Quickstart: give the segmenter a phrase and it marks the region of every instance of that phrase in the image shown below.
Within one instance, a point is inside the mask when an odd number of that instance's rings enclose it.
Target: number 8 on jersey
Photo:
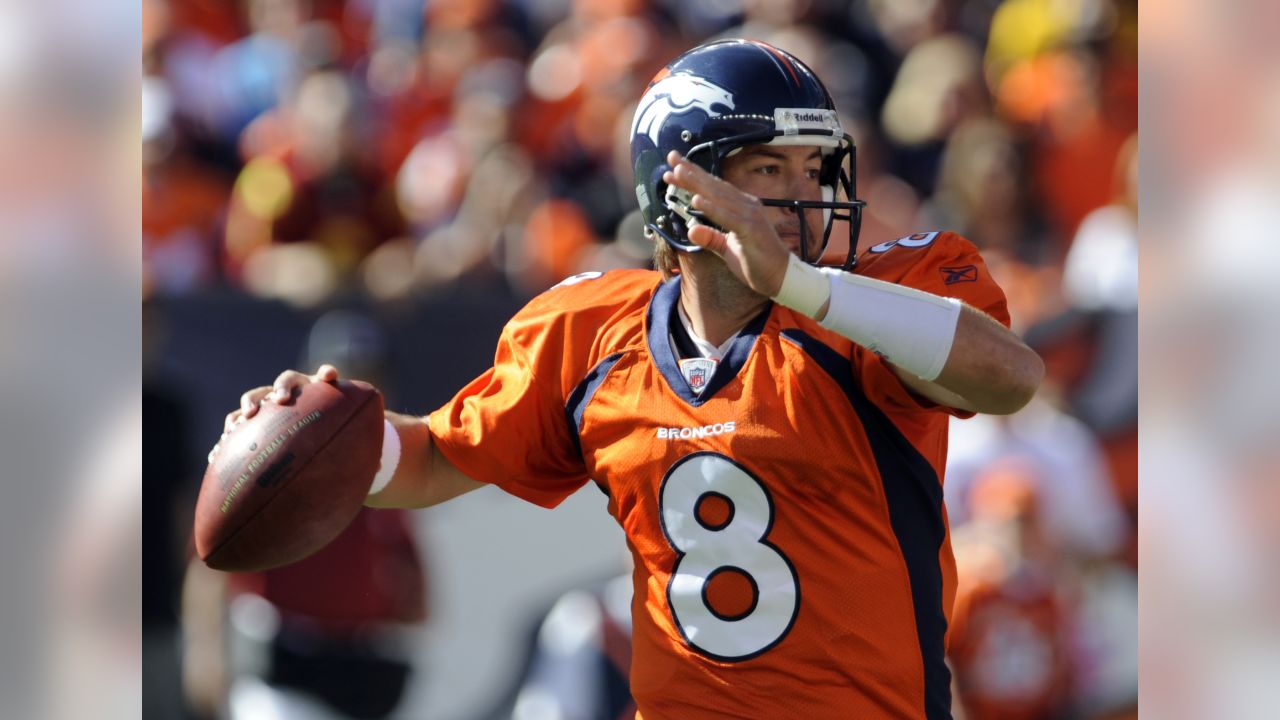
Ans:
[[[661,528],[678,555],[667,589],[668,602],[676,625],[690,646],[717,660],[736,661],[752,658],[779,643],[793,625],[799,606],[799,582],[790,560],[766,539],[772,526],[774,507],[764,485],[730,458],[716,453],[700,452],[682,458],[666,473],[660,492]],[[749,586],[750,601],[743,607],[718,606],[712,592],[717,583],[730,585]]]

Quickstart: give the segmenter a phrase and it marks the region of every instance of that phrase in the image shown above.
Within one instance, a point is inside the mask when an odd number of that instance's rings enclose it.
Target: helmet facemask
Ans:
[[[688,149],[686,157],[719,178],[725,159],[748,146],[760,144],[807,146],[819,147],[823,154],[819,178],[823,200],[799,200],[779,198],[759,198],[764,206],[791,209],[798,216],[800,240],[799,257],[810,264],[817,264],[825,252],[836,220],[846,221],[849,232],[849,252],[841,267],[847,271],[856,264],[856,248],[865,202],[855,198],[856,176],[856,149],[850,135],[834,127],[769,127],[762,123],[760,129],[703,142]],[[660,215],[657,223],[649,225],[648,229],[663,238],[669,245],[683,252],[698,252],[703,249],[687,240],[688,226],[694,222],[725,232],[702,212],[691,208],[691,194],[667,185],[663,200],[669,212]],[[805,211],[823,212],[822,237],[816,242],[810,235]]]

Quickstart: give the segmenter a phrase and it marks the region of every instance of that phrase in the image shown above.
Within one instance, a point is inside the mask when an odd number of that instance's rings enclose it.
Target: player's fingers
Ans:
[[[715,184],[716,178],[697,164],[689,161],[683,161],[673,166],[672,173],[678,182],[696,191],[710,190]]]
[[[265,396],[270,392],[271,388],[267,387],[258,387],[244,393],[240,399],[240,408],[227,417],[229,418],[238,414],[245,419],[252,417],[257,411],[260,403]]]
[[[694,164],[686,161],[679,164],[664,173],[663,180],[667,183],[694,193],[709,193],[715,191],[714,182],[715,178]]]
[[[694,192],[705,191],[715,178],[696,164],[685,159],[677,151],[671,151],[667,158],[670,169],[664,173],[663,180],[669,184]]]
[[[692,196],[690,204],[693,208],[706,214],[723,227],[741,230],[759,221],[754,214],[755,209],[753,206],[754,198],[747,196],[740,198],[725,198],[700,193]]]
[[[687,235],[691,242],[722,257],[728,249],[726,236],[722,233],[704,225],[694,225],[689,228]]]
[[[735,219],[751,223],[763,220],[760,211],[763,206],[758,198],[713,175],[694,163],[682,160],[664,175],[664,181],[670,184],[693,193],[692,206],[710,214],[723,223]],[[669,154],[672,159],[679,158],[678,152]]]
[[[751,238],[764,237],[767,230],[767,221],[759,212],[759,202],[752,195],[741,198],[731,198],[727,202],[719,198],[713,198],[700,194],[692,196],[690,205],[710,220],[723,231],[737,233],[739,238]]]
[[[287,370],[279,375],[274,382],[267,399],[283,405],[291,399],[294,390],[313,380],[309,375],[293,370]]]
[[[312,377],[312,381],[325,382],[335,382],[339,377],[339,372],[335,366],[326,363],[320,366]]]
[[[667,158],[672,169],[664,174],[664,181],[695,193],[714,196],[724,201],[751,197],[721,178],[717,177],[695,163],[683,158],[678,152],[672,151]]]

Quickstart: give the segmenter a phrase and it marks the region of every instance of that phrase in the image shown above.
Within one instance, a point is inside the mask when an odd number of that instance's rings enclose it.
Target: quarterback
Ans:
[[[828,92],[806,64],[780,49],[755,41],[725,40],[690,49],[658,73],[638,105],[630,138],[636,195],[656,251],[656,269],[576,275],[532,300],[503,328],[492,367],[426,418],[389,413],[384,461],[366,504],[378,507],[423,507],[490,483],[533,503],[552,508],[590,480],[605,492],[634,559],[632,691],[642,718],[949,718],[951,702],[945,646],[956,581],[942,491],[949,415],[1015,412],[1032,397],[1044,372],[1040,359],[1010,331],[1005,299],[972,243],[950,232],[922,232],[851,253],[840,268],[816,265],[837,228],[855,249],[864,204],[856,197],[853,139],[842,129]],[[338,370],[326,365],[312,375],[286,370],[272,386],[250,390],[226,422],[254,414],[261,402],[284,402],[298,384],[336,380]]]

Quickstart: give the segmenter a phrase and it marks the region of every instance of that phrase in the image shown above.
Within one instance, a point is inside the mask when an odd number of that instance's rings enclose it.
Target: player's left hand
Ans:
[[[692,206],[729,232],[725,233],[707,226],[695,224],[689,228],[688,236],[691,242],[714,253],[723,259],[734,274],[753,290],[767,297],[774,297],[781,287],[788,263],[789,251],[779,237],[759,198],[744,192],[686,159],[678,151],[671,151],[666,160],[673,169],[663,175],[664,182],[693,193]]]

